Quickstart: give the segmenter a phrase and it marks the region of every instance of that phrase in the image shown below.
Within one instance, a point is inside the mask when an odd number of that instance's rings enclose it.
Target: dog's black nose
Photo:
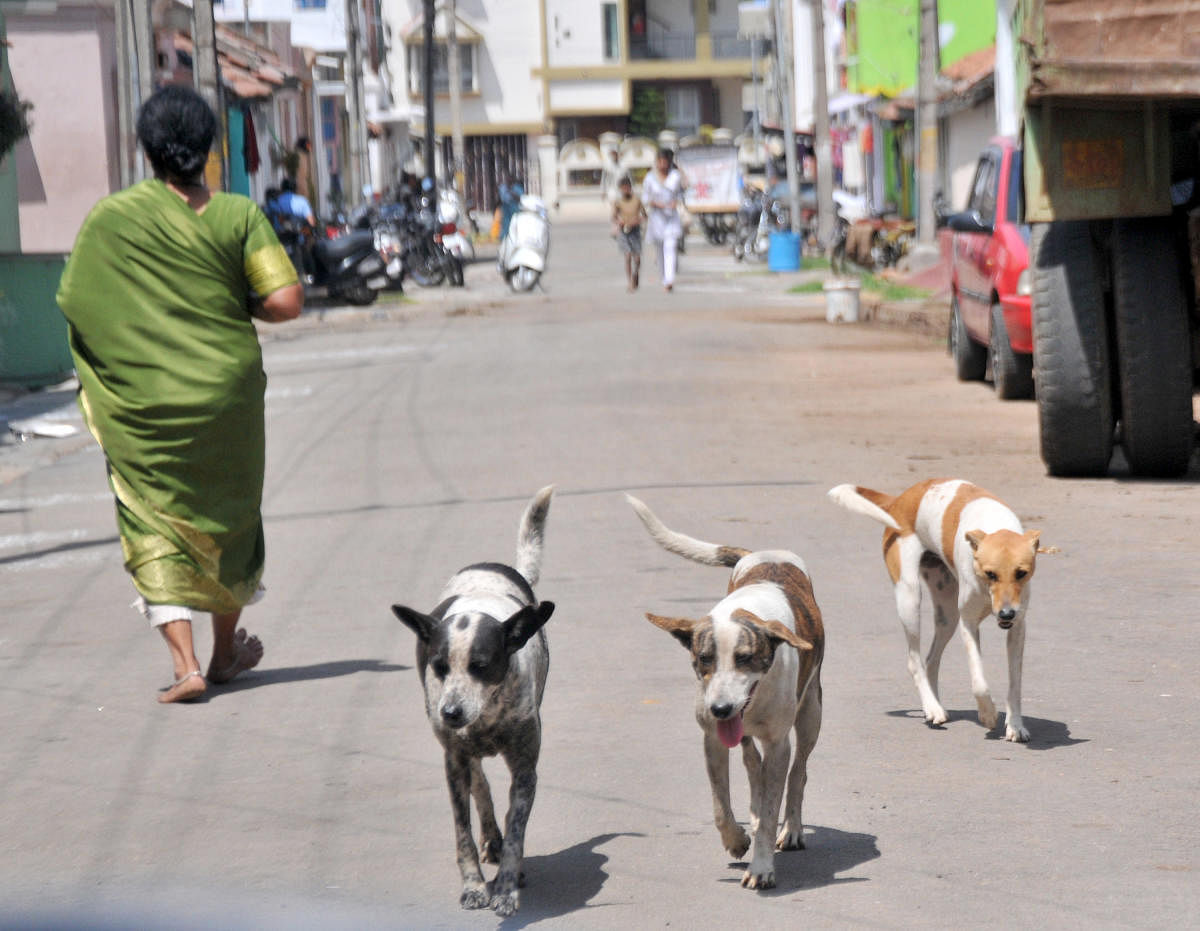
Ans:
[[[1015,609],[1011,608],[1005,608],[997,613],[998,619],[1002,621],[1011,621],[1015,618],[1017,613]]]
[[[459,726],[463,723],[464,717],[464,712],[461,706],[457,704],[448,704],[441,707],[441,715],[445,723],[453,728]]]
[[[733,711],[733,705],[730,703],[723,703],[721,704],[715,704],[710,706],[710,710],[713,716],[720,721],[730,717]]]

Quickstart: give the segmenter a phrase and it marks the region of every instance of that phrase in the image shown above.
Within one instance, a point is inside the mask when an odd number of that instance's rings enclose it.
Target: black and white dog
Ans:
[[[549,485],[538,492],[525,509],[520,524],[515,568],[495,563],[472,564],[455,574],[444,588],[438,605],[428,615],[398,604],[392,610],[417,636],[417,661],[429,721],[444,749],[446,773],[455,826],[457,860],[463,882],[460,905],[471,910],[490,906],[499,916],[512,916],[518,909],[525,829],[534,802],[541,734],[540,708],[550,662],[544,626],[554,610],[553,602],[537,600],[532,587],[540,576],[545,524],[554,487]],[[503,837],[498,826],[481,758],[502,754],[511,772],[510,805]],[[479,852],[471,836],[470,797],[479,811],[484,862],[500,864],[490,889],[482,875]]]
[[[704,749],[716,824],[726,851],[740,859],[751,848],[751,838],[737,822],[730,806],[729,751],[740,747],[749,780],[753,851],[741,881],[744,888],[767,889],[775,886],[774,851],[803,849],[802,805],[807,778],[807,760],[818,738],[822,715],[821,667],[824,648],[823,621],[802,559],[785,550],[752,551],[701,541],[665,527],[643,502],[627,494],[627,498],[653,539],[664,549],[701,564],[733,568],[726,595],[700,620],[647,614],[647,620],[676,638],[689,652],[699,686],[694,713],[704,735]],[[795,753],[791,755],[790,734],[795,731]],[[783,823],[776,834],[782,807]]]

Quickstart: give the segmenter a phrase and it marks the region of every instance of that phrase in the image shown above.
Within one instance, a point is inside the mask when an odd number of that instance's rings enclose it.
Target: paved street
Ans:
[[[741,269],[724,253],[693,242],[673,295],[662,294],[648,263],[641,293],[628,297],[604,223],[557,222],[544,291],[508,296],[489,262],[469,268],[467,294],[443,291],[362,312],[333,310],[265,331],[268,433],[266,600],[243,617],[267,648],[261,667],[191,707],[162,707],[154,699],[171,675],[166,649],[131,609],[100,452],[88,440],[36,440],[0,454],[0,728],[0,927],[496,927],[495,915],[462,911],[440,750],[425,721],[411,633],[391,616],[393,601],[430,609],[447,576],[470,561],[512,559],[518,516],[535,489],[555,482],[540,596],[555,601],[538,795],[529,826],[521,911],[504,927],[1159,928],[1192,925],[1200,908],[1200,735],[1190,714],[1200,703],[1197,461],[1183,482],[1049,480],[1038,458],[1035,405],[998,402],[987,385],[957,383],[941,340],[910,328],[826,324],[822,297],[784,293],[794,277]],[[644,619],[644,612],[701,616],[725,591],[728,571],[689,564],[655,546],[621,496],[629,489],[673,528],[719,544],[795,550],[806,560],[826,622],[825,721],[808,769],[807,850],[777,856],[778,889],[745,891],[713,825],[687,653]],[[978,725],[960,643],[946,649],[941,693],[952,720],[936,731],[923,725],[874,525],[826,502],[827,488],[848,480],[892,492],[935,474],[969,478],[1004,498],[1061,553],[1038,560],[1024,669],[1029,745],[1008,744]],[[999,702],[1007,682],[1001,631],[984,623],[984,664]],[[734,810],[748,818],[745,773],[733,759]],[[66,392],[23,401],[52,411],[70,400]],[[499,764],[489,767],[500,809],[507,785]]]

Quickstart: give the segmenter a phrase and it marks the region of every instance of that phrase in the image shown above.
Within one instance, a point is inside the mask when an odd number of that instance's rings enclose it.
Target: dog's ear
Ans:
[[[789,644],[799,651],[812,650],[814,645],[799,637],[796,633],[781,622],[774,620],[765,621],[759,620],[760,626],[766,630],[771,638]]]
[[[504,622],[505,636],[505,647],[510,655],[520,650],[549,619],[555,610],[554,602],[543,601],[538,604],[526,606],[511,616]]]
[[[1024,533],[1024,539],[1029,543],[1031,548],[1035,554],[1042,553],[1054,553],[1059,551],[1057,547],[1044,547],[1040,545],[1041,530],[1031,530]]]
[[[973,552],[977,551],[979,546],[987,535],[983,530],[973,530],[965,533],[964,535]]]
[[[697,621],[681,618],[670,618],[647,613],[646,617],[651,623],[670,634],[682,644],[686,649],[691,650],[694,630]]]
[[[423,643],[428,643],[438,622],[432,617],[402,605],[393,605],[392,609],[397,618],[412,630]]]

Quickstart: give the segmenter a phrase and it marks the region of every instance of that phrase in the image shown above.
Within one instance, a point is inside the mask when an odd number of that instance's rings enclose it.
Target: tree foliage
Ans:
[[[665,96],[661,90],[655,87],[646,85],[637,85],[634,89],[632,107],[629,119],[629,131],[632,135],[654,138],[666,126],[666,103]]]

